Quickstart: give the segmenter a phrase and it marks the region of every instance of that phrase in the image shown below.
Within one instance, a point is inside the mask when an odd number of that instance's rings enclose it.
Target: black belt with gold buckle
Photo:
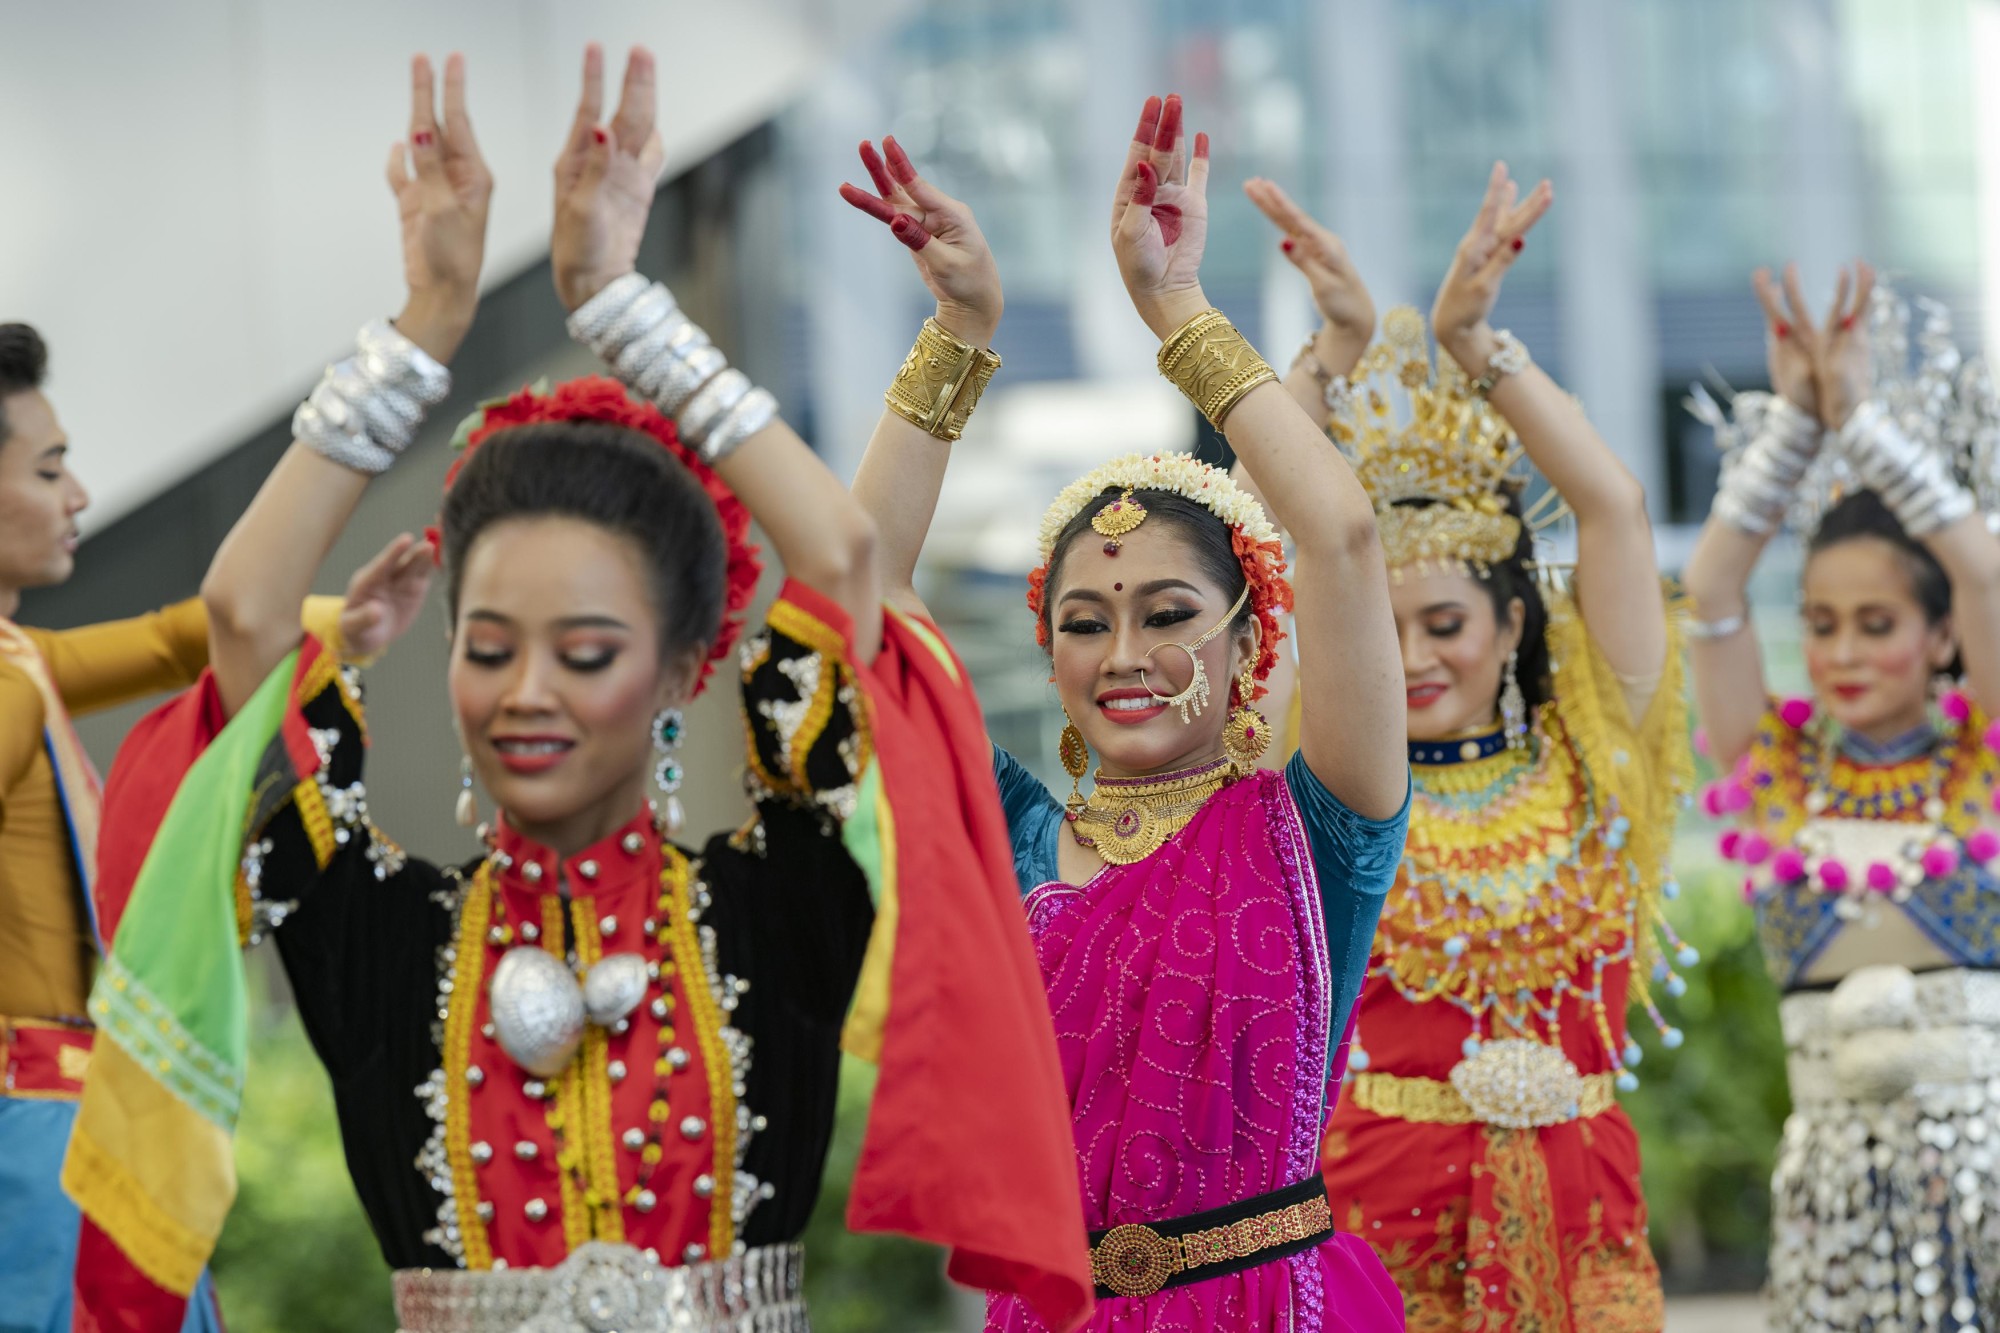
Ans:
[[[1098,1298],[1149,1296],[1161,1290],[1232,1273],[1305,1250],[1335,1234],[1323,1177],[1316,1174],[1297,1184],[1214,1209],[1159,1223],[1131,1223],[1091,1232],[1092,1272]]]

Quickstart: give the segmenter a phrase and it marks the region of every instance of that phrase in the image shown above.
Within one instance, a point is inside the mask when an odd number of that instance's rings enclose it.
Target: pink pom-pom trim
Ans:
[[[1960,859],[1957,850],[1948,844],[1938,843],[1926,849],[1921,859],[1922,869],[1927,877],[1937,879],[1948,877],[1958,870]]]
[[[1965,851],[1975,862],[1983,864],[2000,855],[2000,835],[1988,829],[1978,829],[1965,839],[1964,846]]]
[[[1778,708],[1779,719],[1786,725],[1794,729],[1802,728],[1813,717],[1814,707],[1812,701],[1802,697],[1791,697],[1781,702]]]
[[[1783,883],[1795,883],[1805,878],[1806,869],[1804,856],[1794,848],[1787,847],[1778,850],[1772,860],[1772,873],[1777,880]]]
[[[1984,743],[1989,750],[2000,754],[2000,718],[1990,723],[1984,734]]]
[[[1740,830],[1730,829],[1720,834],[1717,840],[1717,851],[1724,860],[1731,861],[1736,860],[1741,849],[1743,835]]]
[[[1712,818],[1720,818],[1724,813],[1721,801],[1721,782],[1712,782],[1703,787],[1701,794],[1701,803],[1705,814]],[[1996,800],[2000,800],[2000,793],[1996,793]]]
[[[1837,893],[1845,890],[1849,881],[1849,873],[1845,865],[1838,860],[1830,858],[1822,861],[1818,869],[1818,878],[1823,888],[1828,892]]]
[[[1896,887],[1897,877],[1893,868],[1884,862],[1874,860],[1866,868],[1866,883],[1868,888],[1879,893],[1888,893]]]
[[[1727,813],[1738,813],[1748,808],[1752,803],[1752,796],[1747,786],[1733,777],[1721,784],[1719,799],[1722,810]]]
[[[1964,693],[1953,688],[1942,693],[1939,702],[1940,711],[1949,719],[1958,723],[1963,723],[1969,719],[1971,712],[1970,702]]]
[[[1745,834],[1738,847],[1738,854],[1744,863],[1751,866],[1761,865],[1770,857],[1772,850],[1770,842],[1762,834],[1752,831]]]

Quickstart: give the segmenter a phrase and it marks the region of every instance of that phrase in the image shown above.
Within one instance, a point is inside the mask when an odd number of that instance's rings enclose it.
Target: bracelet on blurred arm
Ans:
[[[776,399],[732,368],[704,331],[681,310],[668,289],[633,272],[613,281],[570,315],[567,326],[571,337],[600,356],[622,382],[674,419],[682,441],[712,465],[777,419]]]
[[[1972,493],[1955,478],[1945,455],[1908,437],[1880,401],[1869,400],[1856,407],[1838,433],[1839,447],[1851,467],[1868,487],[1876,491],[1910,537],[1923,537],[1972,513],[1977,506]]]
[[[1510,330],[1502,329],[1494,332],[1496,347],[1489,359],[1486,370],[1472,382],[1471,386],[1476,395],[1485,396],[1504,378],[1521,373],[1531,364],[1531,359],[1523,343]]]
[[[1752,536],[1767,537],[1777,530],[1806,472],[1821,448],[1823,434],[1818,420],[1781,397],[1774,397],[1766,410],[1758,434],[1723,471],[1713,504],[1713,514],[1737,529]]]
[[[427,411],[447,397],[452,379],[448,370],[383,319],[366,324],[358,333],[355,353],[328,368],[317,385],[295,411],[292,425],[294,438],[333,462],[370,476],[385,472],[410,445]]]

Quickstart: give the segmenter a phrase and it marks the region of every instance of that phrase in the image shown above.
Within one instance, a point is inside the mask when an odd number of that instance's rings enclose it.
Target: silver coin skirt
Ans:
[[[1848,975],[1832,991],[1792,994],[1780,1002],[1794,1109],[1784,1129],[1772,1182],[1774,1208],[1769,1290],[1771,1328],[1788,1333],[1885,1333],[1972,1330],[2000,1333],[2000,992],[2000,974],[1953,968],[1914,975],[1900,966],[1870,966]]]
[[[802,1294],[803,1255],[797,1244],[759,1247],[725,1260],[669,1268],[630,1245],[588,1241],[553,1268],[482,1271],[400,1270],[392,1278],[400,1333],[687,1333],[811,1333]]]

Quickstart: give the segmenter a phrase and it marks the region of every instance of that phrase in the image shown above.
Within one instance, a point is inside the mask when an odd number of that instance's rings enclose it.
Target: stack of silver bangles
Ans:
[[[375,320],[359,330],[355,354],[329,367],[292,419],[294,438],[336,463],[370,476],[386,471],[413,440],[426,412],[447,397],[452,379],[448,370],[384,320]]]
[[[598,354],[613,369],[618,378],[675,420],[682,441],[711,464],[725,457],[776,418],[779,407],[770,392],[754,387],[742,372],[732,368],[706,335],[678,306],[668,288],[634,273],[615,280],[577,309],[568,320],[570,336]]]
[[[1752,536],[1768,537],[1778,529],[1803,477],[1819,451],[1823,439],[1820,421],[1783,398],[1774,396],[1764,418],[1763,428],[1721,479],[1712,512],[1732,526]]]
[[[1937,449],[1928,448],[1906,435],[1880,401],[1869,400],[1856,407],[1839,432],[1839,445],[1847,461],[1866,486],[1877,492],[1907,533],[1914,537],[1925,536],[1974,512],[1975,496],[1953,476],[1947,457]]]

